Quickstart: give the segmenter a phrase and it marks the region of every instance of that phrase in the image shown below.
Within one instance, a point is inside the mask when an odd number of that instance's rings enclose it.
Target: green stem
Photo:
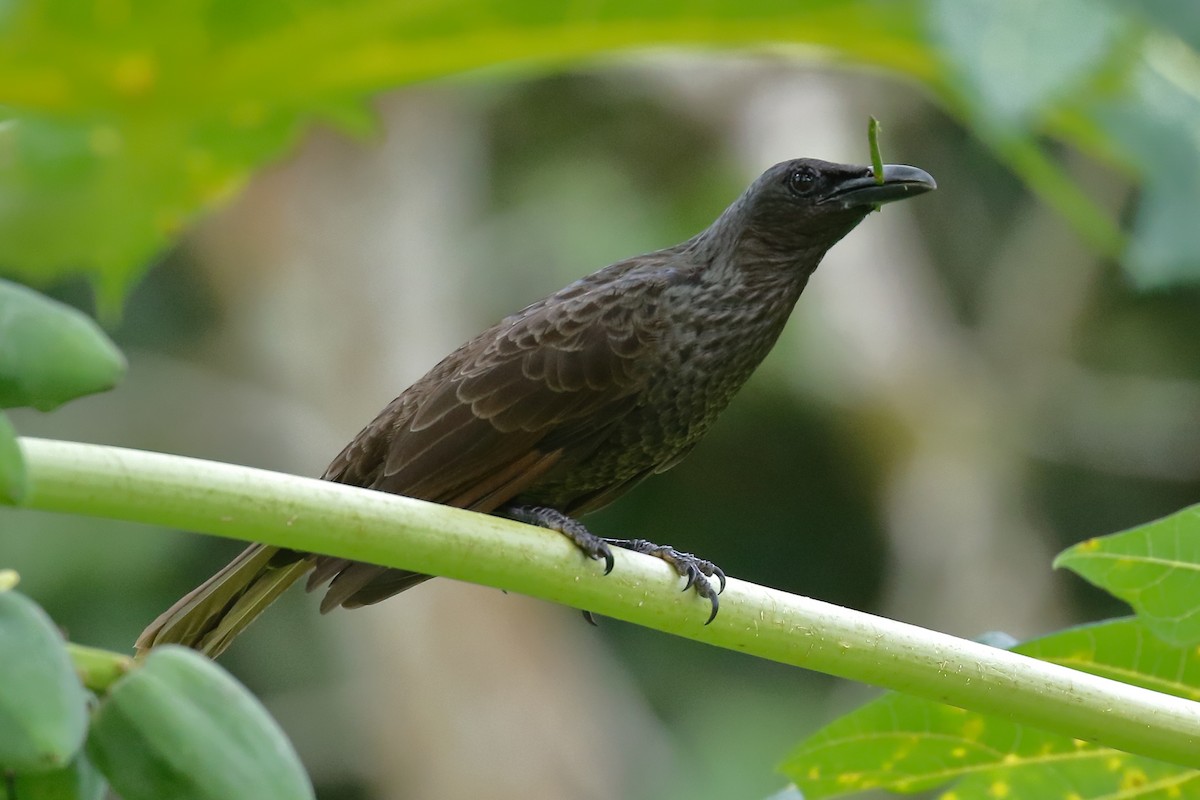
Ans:
[[[129,656],[109,651],[71,643],[66,644],[68,652],[84,686],[95,693],[102,695],[106,693],[113,684],[135,666],[134,660]]]
[[[618,549],[613,574],[604,577],[600,563],[584,561],[563,536],[514,522],[388,494],[250,468],[120,448],[22,438],[31,484],[27,507],[143,522],[361,560],[474,582],[561,603],[748,654],[881,686],[1189,767],[1200,767],[1200,703],[1153,692],[920,628],[731,579],[715,621],[706,627],[707,603],[691,592],[680,592],[681,581],[663,561]]]

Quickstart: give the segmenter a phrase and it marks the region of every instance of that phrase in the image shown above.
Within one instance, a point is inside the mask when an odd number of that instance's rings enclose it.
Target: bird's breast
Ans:
[[[655,304],[655,327],[659,333],[641,365],[646,377],[636,401],[620,419],[614,421],[594,451],[539,487],[542,502],[569,509],[575,498],[598,495],[674,465],[705,433],[774,345],[803,286],[782,286],[766,292],[745,288],[682,287],[689,291],[663,295]]]

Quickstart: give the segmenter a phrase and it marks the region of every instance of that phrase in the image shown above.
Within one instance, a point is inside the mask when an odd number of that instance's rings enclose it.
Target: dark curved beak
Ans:
[[[930,174],[916,167],[890,164],[882,167],[882,183],[877,182],[872,168],[866,168],[865,174],[844,180],[835,186],[832,191],[819,201],[820,204],[834,203],[843,208],[877,205],[907,198],[937,189],[936,181]]]

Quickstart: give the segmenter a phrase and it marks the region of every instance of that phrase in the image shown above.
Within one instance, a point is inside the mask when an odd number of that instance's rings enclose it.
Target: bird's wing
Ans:
[[[654,371],[648,352],[658,335],[654,285],[632,288],[627,280],[597,287],[585,280],[507,319],[461,347],[400,396],[349,444],[328,468],[323,478],[489,513],[524,492],[554,466],[586,457],[614,423],[636,404],[638,395]],[[317,558],[309,589],[333,579],[321,606],[323,612],[341,604],[351,607],[375,602],[426,579],[423,575],[325,557]]]
[[[569,288],[548,302],[537,303],[464,345],[398,398],[333,461],[324,478],[476,510],[491,511],[522,492],[565,456],[576,459],[634,404],[654,368],[646,353],[658,332],[643,292],[640,301],[625,283],[598,288]]]

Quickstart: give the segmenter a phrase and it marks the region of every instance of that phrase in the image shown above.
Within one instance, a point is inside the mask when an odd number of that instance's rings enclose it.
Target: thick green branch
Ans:
[[[601,564],[585,561],[564,537],[525,525],[401,497],[255,469],[127,449],[22,438],[31,484],[27,507],[142,522],[347,557],[484,584],[574,606],[707,643],[924,697],[1186,766],[1200,767],[1200,704],[1126,685],[957,638],[731,579],[715,621],[706,627],[707,603],[681,587],[679,578],[661,560],[617,550],[614,573],[603,577]]]

